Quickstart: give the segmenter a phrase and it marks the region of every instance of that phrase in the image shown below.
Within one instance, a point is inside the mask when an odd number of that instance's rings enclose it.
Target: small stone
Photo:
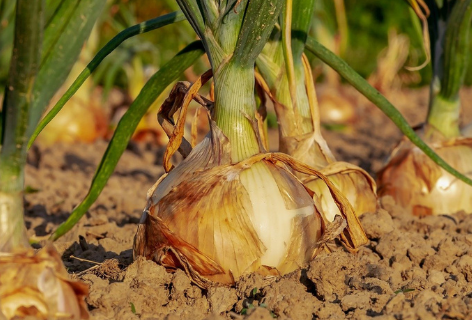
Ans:
[[[379,209],[376,213],[367,213],[360,216],[361,223],[363,226],[367,236],[370,239],[378,239],[383,235],[389,233],[394,230],[393,222],[391,217],[387,211],[383,209]]]
[[[173,287],[176,292],[183,292],[191,287],[191,281],[184,271],[178,269],[175,273],[172,281]]]
[[[359,292],[357,293],[344,296],[341,300],[341,307],[344,312],[346,312],[353,309],[365,309],[369,307],[370,303],[370,298],[367,292]]]
[[[431,270],[430,269],[429,274],[427,279],[432,283],[435,284],[439,284],[439,285],[443,284],[446,280],[443,272],[435,270]]]

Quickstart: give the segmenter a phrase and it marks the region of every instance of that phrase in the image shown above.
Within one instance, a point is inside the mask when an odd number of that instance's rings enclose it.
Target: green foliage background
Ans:
[[[346,12],[349,31],[348,51],[342,56],[358,73],[367,78],[376,68],[377,55],[388,45],[388,31],[393,28],[400,34],[405,34],[410,38],[409,59],[406,65],[417,65],[422,63],[425,57],[422,47],[421,35],[415,29],[406,1],[380,0],[345,0]],[[138,56],[144,67],[151,66],[156,70],[187,44],[195,40],[196,36],[188,22],[179,22],[174,25],[129,39],[106,59],[93,75],[95,83],[104,87],[106,91],[115,86],[126,89],[130,84],[123,66],[131,63],[134,57]],[[107,43],[112,37],[125,28],[143,21],[177,10],[178,7],[174,0],[110,0],[105,11],[97,23],[99,34],[98,42],[96,46],[97,50]],[[0,90],[3,90],[6,80],[13,38],[13,32],[14,0],[0,0]],[[328,27],[334,36],[337,32],[337,25],[333,0],[318,0],[316,14],[320,23]],[[422,80],[414,86],[428,85],[431,75],[431,68],[428,66],[419,71]],[[466,84],[472,85],[472,63],[468,67]],[[206,65],[202,62],[196,66],[195,74],[205,71]],[[49,4],[59,0],[48,0]]]

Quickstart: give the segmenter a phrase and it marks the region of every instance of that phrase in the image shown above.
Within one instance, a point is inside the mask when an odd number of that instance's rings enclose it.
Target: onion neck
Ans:
[[[296,60],[294,64],[296,84],[296,93],[297,101],[295,109],[291,100],[287,76],[283,75],[276,91],[276,99],[285,106],[288,108],[279,121],[280,129],[280,137],[282,138],[298,136],[308,133],[313,132],[314,129],[305,84],[305,76],[302,63]]]
[[[229,62],[223,62],[219,67],[215,68],[214,78],[215,86],[215,112],[214,116],[216,123],[223,132],[229,139],[231,146],[231,156],[232,162],[238,162],[260,152],[258,142],[250,121],[247,116],[253,121],[256,110],[254,95],[254,68],[243,68],[234,63],[230,60]]]
[[[444,98],[438,94],[432,97],[431,104],[428,115],[427,119],[427,123],[436,130],[440,132],[445,138],[452,138],[460,136],[459,124],[460,108],[460,100],[458,99],[451,101]],[[426,131],[426,136],[430,136],[430,132]]]
[[[23,193],[23,189],[24,185],[23,181],[23,170],[11,170],[12,168],[5,168],[5,162],[0,166],[2,174],[0,185],[0,252],[8,252],[15,248],[28,246],[28,239],[24,222]]]

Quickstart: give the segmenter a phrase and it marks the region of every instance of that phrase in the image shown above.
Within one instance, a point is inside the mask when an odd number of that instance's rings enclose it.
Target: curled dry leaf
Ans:
[[[420,70],[426,66],[430,62],[431,58],[431,54],[430,37],[428,27],[428,21],[427,19],[430,14],[430,10],[424,0],[406,0],[414,11],[418,17],[422,22],[423,45],[426,57],[426,59],[420,66],[414,67],[406,67],[407,70],[414,71]]]
[[[0,318],[4,319],[22,318],[28,316],[38,319],[88,319],[89,317],[84,299],[88,292],[88,286],[80,282],[70,280],[59,255],[51,244],[36,253],[31,248],[12,253],[1,253],[0,258]]]
[[[403,207],[413,214],[419,216],[443,214],[451,214],[463,210],[468,213],[472,211],[472,187],[459,180],[448,173],[437,165],[419,149],[404,137],[399,144],[393,151],[387,163],[378,174],[379,196],[390,195]],[[458,171],[464,173],[467,177],[472,177],[472,138],[462,137],[447,140],[442,138],[427,139],[423,138],[438,155]],[[423,130],[419,134],[423,137]]]
[[[192,148],[190,144],[183,138],[184,132],[185,121],[188,107],[191,101],[195,99],[203,105],[211,105],[211,102],[197,94],[199,90],[213,75],[212,70],[210,69],[197,79],[197,81],[191,85],[184,82],[178,82],[171,92],[170,96],[164,103],[159,111],[158,116],[159,122],[168,136],[169,136],[169,142],[164,155],[164,169],[168,172],[172,169],[173,165],[169,162],[172,156],[177,150],[185,157],[189,153]],[[177,122],[174,127],[173,115],[180,109],[180,113],[178,117]]]
[[[375,212],[377,209],[376,184],[372,177],[364,170],[352,164],[344,162],[333,162],[320,170],[344,195],[353,207],[358,216],[367,212]],[[338,208],[334,205],[332,197],[323,181],[315,177],[311,177],[304,180],[304,183],[318,195],[324,212],[327,214],[328,221],[332,221],[337,214],[340,214]]]

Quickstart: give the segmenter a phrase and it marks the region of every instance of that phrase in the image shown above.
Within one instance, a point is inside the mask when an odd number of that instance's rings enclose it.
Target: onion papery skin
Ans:
[[[80,282],[70,280],[67,272],[64,267],[60,256],[50,243],[36,254],[33,249],[23,249],[8,253],[1,253],[0,258],[0,319],[21,319],[28,316],[35,319],[89,319],[88,309],[84,299],[88,293],[88,286]]]
[[[358,217],[367,212],[377,212],[376,183],[370,175],[362,169],[349,163],[337,161],[329,164],[320,170],[340,191],[348,200],[353,207],[355,212]],[[336,215],[340,214],[339,210],[334,201],[325,183],[320,179],[314,177],[303,181],[305,185],[312,190],[319,199],[322,205],[322,209],[327,220],[332,222]]]
[[[244,161],[234,164],[230,161],[230,148],[228,140],[217,126],[212,122],[212,131],[201,143],[197,145],[183,162],[156,183],[148,194],[148,202],[141,219],[135,239],[134,248],[135,257],[141,255],[160,263],[169,269],[182,268],[187,272],[196,284],[206,287],[213,283],[232,284],[243,274],[257,271],[264,272],[275,267],[280,275],[290,272],[311,260],[316,252],[325,227],[322,216],[318,209],[322,206],[313,200],[312,195],[281,161],[270,161],[263,157],[249,164]]]
[[[408,140],[404,138],[392,153],[388,162],[378,174],[378,196],[390,195],[396,200],[397,204],[405,208],[412,214],[418,216],[423,216],[443,214],[451,214],[463,210],[468,213],[472,212],[472,187],[454,177],[438,166],[421,151]],[[431,143],[426,141],[437,154],[454,168],[468,177],[472,177],[472,138],[460,137]]]

